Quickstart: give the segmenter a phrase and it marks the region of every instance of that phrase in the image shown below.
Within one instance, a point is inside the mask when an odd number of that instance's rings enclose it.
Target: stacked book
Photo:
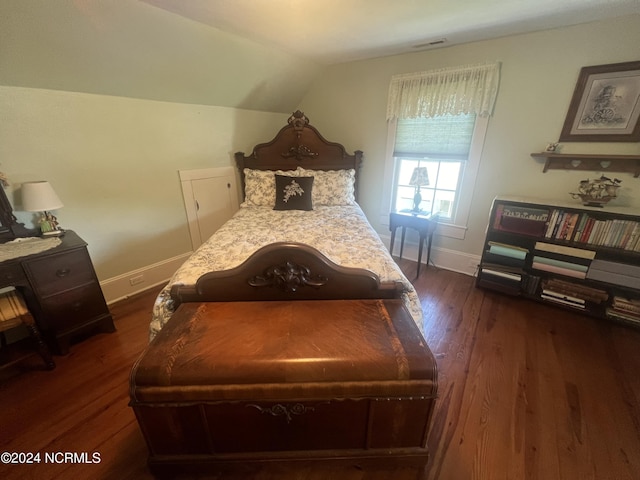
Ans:
[[[536,242],[534,249],[532,260],[532,268],[549,272],[582,279],[586,278],[588,270],[595,256],[595,252],[590,250],[547,243],[545,242]]]
[[[591,262],[585,278],[592,280],[600,281],[612,284],[636,289],[640,289],[640,266],[596,259]]]
[[[559,240],[565,240],[569,241],[574,238],[580,217],[580,213],[571,211],[565,211],[561,209],[555,209],[551,212],[544,236],[548,238]]]
[[[519,294],[523,273],[522,269],[524,266],[528,250],[524,248],[508,244],[493,242],[489,242],[488,250],[485,253],[481,267],[479,283],[482,285],[498,289],[505,292],[513,294]]]
[[[640,300],[627,299],[616,295],[613,299],[611,307],[608,308],[606,312],[609,317],[626,323],[630,323],[634,325],[640,325]]]
[[[606,301],[609,296],[605,290],[555,278],[542,280],[542,290],[540,295],[542,299],[567,306],[580,309],[584,309],[590,304],[600,304]]]

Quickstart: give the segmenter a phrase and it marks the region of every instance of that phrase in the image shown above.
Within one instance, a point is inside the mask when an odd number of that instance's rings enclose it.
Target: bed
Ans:
[[[161,473],[290,462],[349,462],[355,465],[377,461],[425,464],[428,459],[427,437],[437,392],[437,365],[422,335],[422,312],[417,294],[391,257],[355,200],[362,153],[347,154],[342,145],[326,141],[298,110],[270,143],[258,144],[250,155],[236,154],[244,196],[241,209],[186,261],[157,297],[151,325],[151,341],[134,366],[130,378],[130,402],[148,446],[150,468]]]
[[[325,140],[302,112],[295,111],[271,142],[257,144],[249,156],[241,152],[235,154],[243,193],[243,201],[238,212],[191,255],[161,291],[154,305],[150,329],[150,339],[154,338],[171,317],[179,304],[185,301],[217,301],[265,299],[401,298],[422,333],[422,309],[415,289],[396,264],[357,203],[359,172],[362,161],[362,151],[349,154],[341,144]],[[288,187],[291,195],[276,195],[276,185]],[[339,280],[325,281],[340,275]],[[314,261],[312,272],[307,268]]]

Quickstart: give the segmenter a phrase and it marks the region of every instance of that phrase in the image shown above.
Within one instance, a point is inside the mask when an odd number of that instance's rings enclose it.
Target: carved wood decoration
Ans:
[[[174,285],[170,291],[176,307],[183,302],[239,301],[303,300],[346,299],[400,298],[403,286],[400,282],[380,282],[376,274],[365,269],[344,267],[337,265],[317,250],[305,244],[280,242],[262,247],[236,268],[206,273],[199,278],[195,285]]]
[[[248,282],[252,287],[274,287],[286,291],[295,292],[300,288],[305,286],[319,288],[327,283],[328,278],[319,274],[314,277],[309,267],[295,263],[287,260],[284,264],[268,268],[262,275],[258,275],[250,279]]]
[[[236,164],[239,170],[243,195],[245,187],[244,174],[244,168],[263,170],[295,170],[298,166],[308,169],[323,170],[354,169],[356,173],[356,200],[357,198],[359,170],[362,162],[362,151],[357,151],[349,155],[343,145],[325,140],[315,127],[311,125],[307,116],[302,111],[296,111],[289,118],[286,125],[278,133],[274,139],[269,142],[256,145],[250,155],[246,156],[243,151],[235,153]]]

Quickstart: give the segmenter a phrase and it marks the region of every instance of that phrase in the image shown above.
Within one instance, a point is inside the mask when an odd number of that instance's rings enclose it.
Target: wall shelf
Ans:
[[[550,169],[577,170],[612,172],[625,172],[632,173],[634,177],[640,176],[640,155],[617,155],[595,154],[563,154],[551,152],[542,152],[538,153],[531,153],[531,157],[538,159],[545,159],[545,164],[543,170],[545,172]]]

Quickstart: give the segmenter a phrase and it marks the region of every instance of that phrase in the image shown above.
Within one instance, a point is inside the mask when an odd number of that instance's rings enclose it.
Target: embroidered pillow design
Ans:
[[[275,174],[276,196],[276,200],[274,210],[304,210],[308,211],[313,209],[312,196],[312,190],[314,177],[290,177]]]

